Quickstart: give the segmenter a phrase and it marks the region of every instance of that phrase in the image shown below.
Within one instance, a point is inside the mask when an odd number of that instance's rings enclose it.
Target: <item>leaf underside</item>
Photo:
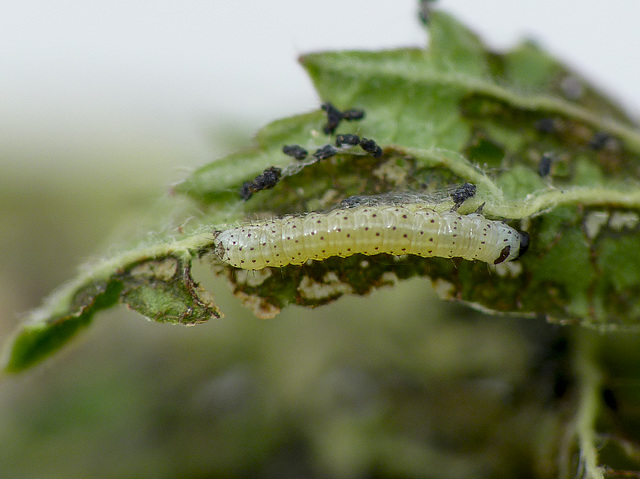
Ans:
[[[441,296],[498,312],[545,316],[552,320],[613,328],[636,328],[640,323],[640,187],[640,133],[624,111],[577,75],[529,41],[502,55],[489,51],[475,35],[443,12],[434,12],[429,25],[430,43],[428,49],[410,48],[378,52],[348,51],[311,54],[300,57],[321,98],[342,110],[358,107],[367,113],[359,122],[341,122],[333,136],[323,133],[327,115],[320,110],[273,122],[258,133],[251,147],[201,167],[174,188],[174,198],[188,198],[191,205],[174,213],[175,224],[181,224],[194,204],[204,213],[184,227],[171,229],[97,264],[53,296],[15,335],[4,370],[14,373],[29,367],[64,345],[77,331],[89,325],[95,313],[120,302],[154,321],[193,324],[222,316],[209,293],[198,286],[190,273],[193,260],[212,263],[214,273],[228,277],[236,293],[261,317],[272,316],[289,304],[318,307],[347,294],[362,295],[394,281],[417,276],[431,278]],[[485,217],[503,220],[531,236],[530,250],[519,261],[495,266],[456,259],[357,255],[252,273],[221,264],[212,252],[213,232],[249,219],[330,209],[351,195],[377,195],[392,191],[436,192],[465,182],[477,185],[477,193],[459,208],[461,214],[471,213],[482,205]],[[281,153],[284,144],[298,144],[312,152],[347,132],[375,140],[385,153],[378,159],[355,147],[332,158],[295,167],[296,160]],[[275,187],[255,193],[248,201],[240,199],[240,187],[273,165],[289,172]],[[548,176],[538,173],[544,156],[550,158]]]

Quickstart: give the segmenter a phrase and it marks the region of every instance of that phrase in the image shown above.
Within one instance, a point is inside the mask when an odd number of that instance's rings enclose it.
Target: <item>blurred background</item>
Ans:
[[[495,442],[514,426],[546,423],[520,395],[540,347],[552,347],[562,334],[539,322],[487,317],[461,307],[439,302],[426,281],[411,281],[365,298],[345,298],[335,304],[312,311],[290,307],[274,320],[258,321],[231,296],[227,284],[197,273],[214,292],[227,318],[191,328],[154,324],[122,308],[99,315],[90,329],[57,356],[35,370],[0,382],[0,477],[415,477],[483,476],[488,469],[508,476],[511,470],[489,459],[470,461],[468,452],[483,451],[488,442],[513,454],[514,465],[541,463],[508,441]],[[81,263],[107,252],[118,225],[146,215],[158,198],[192,169],[248,142],[255,131],[271,120],[317,108],[319,101],[296,57],[303,52],[332,49],[376,49],[423,45],[426,40],[414,0],[376,2],[352,0],[243,2],[187,0],[169,5],[144,0],[80,2],[4,1],[0,23],[0,333],[3,344],[27,311],[38,306],[46,294],[73,277]],[[579,0],[533,2],[442,0],[437,4],[475,29],[493,48],[507,48],[523,37],[532,38],[614,96],[632,113],[639,112],[640,36],[637,32],[638,4],[616,0],[607,3]],[[486,432],[487,421],[503,422],[504,432]],[[460,406],[455,413],[445,413],[453,400]],[[539,387],[532,403],[548,394]]]

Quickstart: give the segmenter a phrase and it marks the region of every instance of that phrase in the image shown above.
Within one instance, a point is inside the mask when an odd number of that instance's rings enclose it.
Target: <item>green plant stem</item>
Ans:
[[[597,338],[594,333],[582,330],[578,337],[574,363],[578,382],[578,392],[579,398],[575,421],[575,431],[580,452],[580,464],[584,469],[584,477],[592,479],[604,479],[604,469],[598,466],[598,457],[596,441],[595,423],[600,407],[600,394],[602,379],[602,374],[596,363],[595,353],[597,348]]]

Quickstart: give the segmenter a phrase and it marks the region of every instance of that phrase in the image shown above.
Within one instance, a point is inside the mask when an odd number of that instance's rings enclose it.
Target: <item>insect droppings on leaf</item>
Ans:
[[[308,151],[299,145],[284,145],[282,150],[285,155],[293,157],[297,160],[301,160],[305,159],[308,155]]]
[[[365,151],[370,154],[375,158],[379,158],[382,156],[383,152],[381,147],[377,145],[377,143],[373,139],[362,138],[360,142],[360,147]]]
[[[278,182],[282,174],[282,169],[272,166],[264,170],[262,174],[257,176],[253,181],[249,181],[244,183],[241,188],[240,195],[243,200],[249,200],[254,193],[263,190],[273,188]]]

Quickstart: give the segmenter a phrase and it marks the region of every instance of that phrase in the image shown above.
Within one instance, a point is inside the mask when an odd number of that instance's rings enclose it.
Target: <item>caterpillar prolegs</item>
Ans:
[[[528,249],[529,237],[502,222],[487,219],[479,213],[461,215],[456,212],[438,212],[424,207],[398,206],[372,206],[368,205],[336,210],[326,213],[312,213],[302,216],[290,216],[257,222],[221,231],[216,231],[214,235],[215,253],[221,261],[235,267],[250,270],[301,264],[310,259],[321,260],[334,256],[346,257],[356,254],[373,255],[383,253],[398,255],[412,254],[424,257],[462,258],[468,260],[478,260],[494,264],[516,259]]]

